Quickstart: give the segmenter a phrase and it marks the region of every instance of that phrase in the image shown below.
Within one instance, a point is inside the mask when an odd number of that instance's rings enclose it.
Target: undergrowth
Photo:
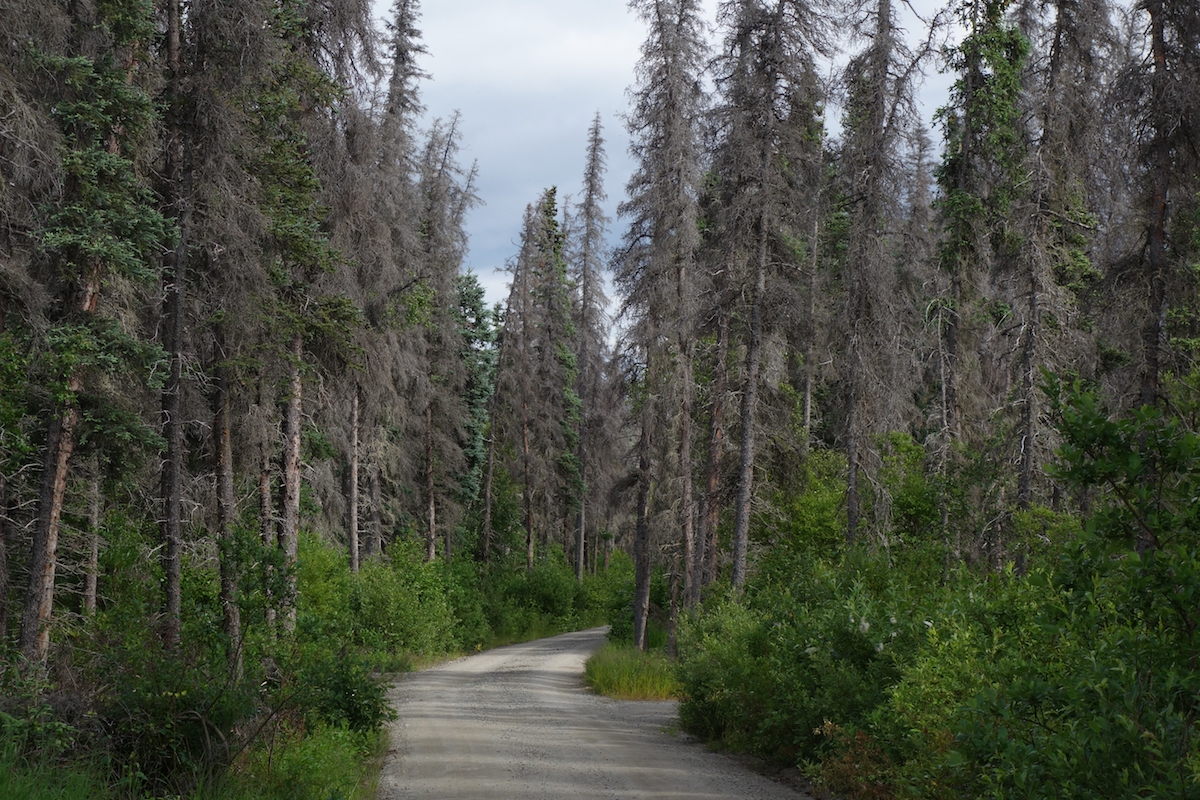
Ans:
[[[608,642],[585,662],[584,683],[597,692],[606,696],[624,700],[665,700],[678,698],[680,687],[676,677],[673,662],[662,652],[643,652],[631,646]]]

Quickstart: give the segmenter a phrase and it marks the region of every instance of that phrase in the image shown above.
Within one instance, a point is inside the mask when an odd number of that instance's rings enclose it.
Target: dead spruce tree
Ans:
[[[670,494],[678,498],[678,522],[684,586],[689,592],[694,580],[694,523],[691,444],[696,274],[698,195],[702,171],[700,125],[706,101],[700,82],[707,50],[699,3],[694,0],[637,0],[631,5],[649,28],[637,69],[638,80],[632,91],[633,107],[626,121],[633,141],[630,150],[636,165],[617,213],[629,224],[613,263],[616,283],[623,295],[622,315],[631,321],[631,330],[650,365],[643,378],[662,382],[646,385],[642,423],[658,425],[669,419],[671,431],[642,431],[643,440],[671,437],[675,443],[676,463]],[[635,641],[638,647],[645,647],[645,620],[635,612]],[[637,579],[640,592],[649,585],[649,572],[639,565]],[[649,528],[639,521],[639,536]],[[649,464],[649,454],[639,462]]]

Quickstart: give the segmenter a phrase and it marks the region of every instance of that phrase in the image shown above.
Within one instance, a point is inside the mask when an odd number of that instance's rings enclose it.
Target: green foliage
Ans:
[[[777,529],[791,548],[799,549],[810,548],[817,552],[833,552],[843,544],[845,535],[845,516],[844,501],[846,481],[845,455],[837,451],[821,448],[815,448],[808,451],[791,487],[782,487],[775,493],[774,504],[781,514]]]
[[[268,745],[247,752],[235,765],[221,792],[214,800],[301,800],[350,800],[357,796],[367,776],[366,758],[378,749],[378,734],[358,732],[341,727],[332,727],[311,731],[282,724],[273,734]]]
[[[664,654],[656,652],[644,653],[629,645],[621,646],[609,642],[586,660],[583,681],[598,693],[618,699],[631,700],[666,700],[678,698],[679,686],[674,674],[674,665]]]

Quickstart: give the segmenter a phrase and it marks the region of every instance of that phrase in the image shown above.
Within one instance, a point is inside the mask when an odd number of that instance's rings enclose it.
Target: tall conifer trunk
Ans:
[[[99,459],[93,455],[89,465],[89,480],[87,526],[88,545],[87,558],[84,570],[84,588],[82,601],[85,613],[90,614],[96,612],[98,589],[98,561],[100,544],[101,496]]]
[[[183,146],[179,117],[182,103],[181,28],[182,24],[180,0],[169,0],[167,7],[167,65],[169,73],[171,104],[166,148],[165,181],[165,198],[168,209],[179,225],[180,239],[166,258],[162,277],[164,292],[163,323],[163,343],[169,359],[168,377],[161,396],[162,432],[167,448],[162,464],[160,491],[162,507],[161,530],[164,579],[163,616],[161,634],[165,648],[171,652],[178,648],[181,632],[182,596],[182,491],[183,475],[182,372],[184,324],[184,298],[186,259],[186,233]]]
[[[232,449],[229,370],[222,360],[216,367],[216,383],[213,401],[214,409],[214,466],[217,493],[217,538],[220,551],[220,601],[222,610],[223,630],[227,640],[227,667],[231,676],[240,677],[242,673],[242,639],[240,609],[238,603],[237,564],[235,552],[234,525],[236,514]],[[217,348],[220,359],[224,357],[223,333],[218,327]]]
[[[359,525],[359,489],[360,399],[360,390],[356,383],[351,402],[351,439],[347,473],[347,532],[350,567],[352,573],[358,573],[360,568]]]
[[[368,548],[368,555],[381,555],[384,548],[382,518],[382,479],[378,463],[373,463],[369,471],[368,484],[368,493],[371,512],[370,533],[370,544]]]
[[[83,388],[78,373],[68,377],[68,399],[58,405],[48,431],[39,494],[39,500],[32,538],[28,579],[19,632],[18,649],[28,666],[43,667],[48,655],[57,563],[57,549],[71,456],[75,446],[75,433],[81,416],[74,399]],[[97,261],[89,264],[78,299],[77,309],[86,317],[94,316],[98,304],[103,268]]]
[[[1151,147],[1151,169],[1152,173],[1147,242],[1147,283],[1149,290],[1149,304],[1143,331],[1143,364],[1140,399],[1142,405],[1155,405],[1159,398],[1159,380],[1161,369],[1161,342],[1164,337],[1166,289],[1169,257],[1168,248],[1168,197],[1174,168],[1167,121],[1161,118],[1164,113],[1157,109],[1159,117],[1154,122],[1154,137]],[[1150,91],[1153,103],[1160,105],[1166,101],[1162,96],[1169,78],[1168,71],[1163,0],[1154,0],[1144,5],[1150,16],[1151,54],[1153,73]]]
[[[650,589],[650,533],[649,529],[650,477],[650,423],[647,418],[649,412],[644,408],[641,414],[641,429],[638,447],[638,479],[636,528],[634,551],[635,565],[635,590],[633,606],[635,647],[640,650],[647,650],[647,624],[649,613]]]
[[[10,580],[8,557],[9,515],[7,488],[7,477],[3,470],[3,463],[0,461],[0,642],[7,640],[9,605],[8,596]]]
[[[286,596],[283,606],[285,631],[294,630],[296,618],[296,579],[295,568],[297,563],[301,482],[302,383],[301,366],[303,355],[303,336],[299,333],[294,333],[289,345],[289,393],[284,422],[281,511],[278,529],[278,547],[282,551],[284,568],[286,572]]]
[[[731,583],[736,593],[741,594],[746,577],[749,529],[753,489],[755,446],[754,416],[761,359],[764,296],[766,291],[767,243],[770,227],[765,211],[759,218],[758,245],[746,361],[746,374],[741,403],[741,439],[738,490],[736,503]]]
[[[75,431],[79,421],[79,411],[73,401],[69,401],[55,416],[48,433],[37,515],[33,534],[29,575],[21,621],[18,649],[29,666],[44,666],[48,654],[50,638],[49,628],[53,605],[59,532],[71,456],[75,443]],[[68,382],[72,396],[82,388],[78,378],[73,378]]]
[[[702,500],[698,546],[696,550],[697,567],[695,571],[696,582],[692,590],[692,603],[697,603],[700,598],[700,587],[716,581],[719,552],[719,523],[721,508],[720,483],[724,446],[724,424],[725,404],[724,399],[728,391],[729,314],[723,303],[718,309],[717,349],[709,424],[705,472],[705,490]]]
[[[425,468],[424,483],[427,519],[426,540],[426,562],[433,562],[436,557],[436,513],[434,459],[434,436],[432,410],[432,404],[428,402],[424,413],[425,425]]]

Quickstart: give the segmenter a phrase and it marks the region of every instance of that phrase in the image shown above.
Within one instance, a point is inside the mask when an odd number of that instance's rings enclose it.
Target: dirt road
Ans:
[[[675,703],[614,701],[595,695],[581,686],[580,677],[585,657],[604,641],[601,628],[488,651],[403,677],[390,695],[400,716],[391,728],[391,746],[380,782],[379,800],[418,798],[425,800],[528,800],[547,797],[555,800],[743,798],[757,800],[807,797],[752,772],[726,755],[709,752],[700,744],[665,730],[675,723]]]

